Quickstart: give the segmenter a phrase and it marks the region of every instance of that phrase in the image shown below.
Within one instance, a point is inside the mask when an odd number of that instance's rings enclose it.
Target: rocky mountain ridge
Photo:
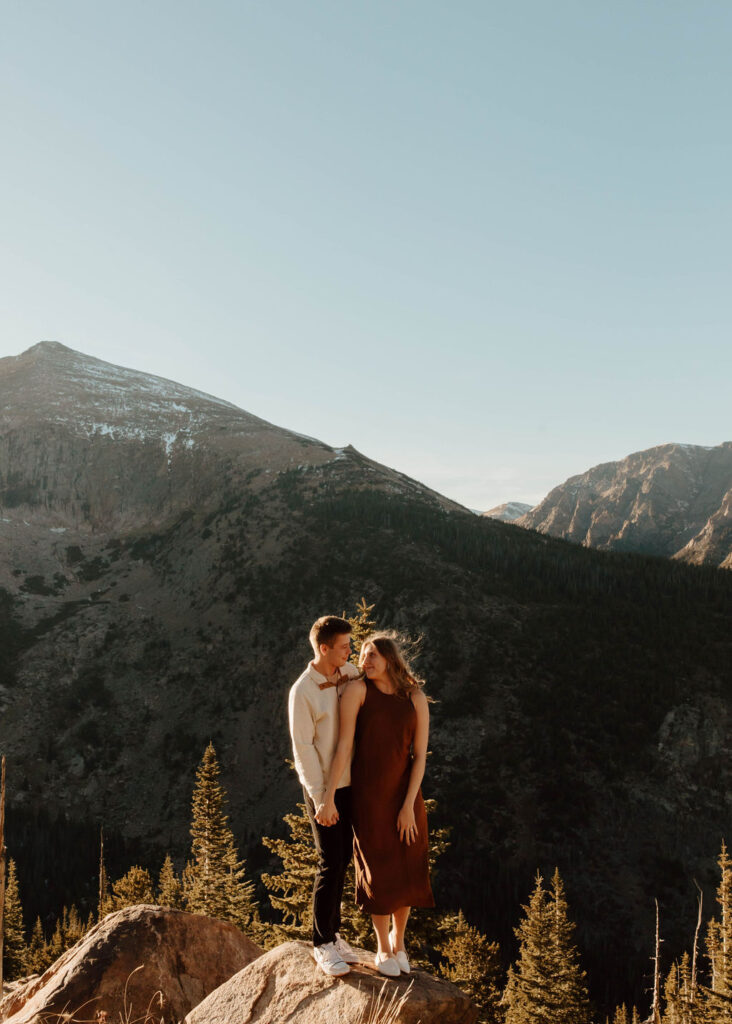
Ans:
[[[224,401],[171,381],[103,362],[54,342],[41,342],[18,356],[0,359],[0,508],[33,507],[35,516],[52,518],[55,524],[88,531],[133,527],[142,515],[147,523],[164,519],[183,509],[205,505],[214,486],[240,487],[249,474],[271,475],[289,471],[338,471],[341,463],[357,462],[372,486],[383,486],[394,491],[415,490],[448,508],[460,507],[403,475],[371,462],[350,448],[335,449],[312,438],[273,425]]]
[[[668,444],[632,454],[623,460],[602,464],[571,478],[551,491],[538,505],[515,520],[517,524],[580,544],[605,550],[630,551],[675,558],[693,564],[708,564],[732,569],[732,441],[714,447],[680,444]]]

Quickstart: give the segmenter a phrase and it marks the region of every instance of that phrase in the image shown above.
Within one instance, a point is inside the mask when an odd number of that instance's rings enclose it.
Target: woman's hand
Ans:
[[[326,799],[323,803],[318,806],[315,817],[317,822],[322,826],[333,826],[339,819],[338,813],[333,797],[330,800]]]
[[[399,834],[400,840],[409,845],[416,840],[418,833],[413,807],[404,805],[400,811],[397,820],[397,827]]]

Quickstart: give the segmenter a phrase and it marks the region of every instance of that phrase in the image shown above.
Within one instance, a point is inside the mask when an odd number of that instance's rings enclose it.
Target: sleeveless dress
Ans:
[[[412,762],[411,747],[415,736],[417,715],[411,699],[381,692],[373,682],[366,677],[366,695],[356,721],[355,748],[351,771],[356,902],[371,914],[389,914],[402,907],[434,907],[429,875],[427,817],[420,789],[415,800],[414,811],[418,836],[409,846],[399,838],[397,818],[407,792]]]

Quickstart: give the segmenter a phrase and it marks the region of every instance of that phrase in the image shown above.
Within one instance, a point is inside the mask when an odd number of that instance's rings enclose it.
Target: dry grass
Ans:
[[[38,1018],[42,1024],[164,1024],[164,1018],[161,1014],[164,1004],[163,992],[159,990],[153,993],[143,1014],[134,1017],[132,1005],[128,998],[128,987],[131,977],[145,966],[141,964],[130,973],[126,979],[123,997],[123,1005],[119,1012],[119,1021],[115,1021],[106,1010],[100,1010],[92,1017],[85,1015],[84,1011],[88,1012],[87,1007],[102,997],[95,997],[83,1003],[74,1010],[70,1010],[66,1006],[62,1011],[40,1014]]]
[[[368,1005],[362,1011],[355,1024],[398,1024],[400,1012],[407,1001],[410,992],[414,984],[412,980],[406,990],[400,995],[389,981],[385,981],[382,986],[377,996],[372,995]],[[386,994],[387,987],[391,989],[391,995]]]

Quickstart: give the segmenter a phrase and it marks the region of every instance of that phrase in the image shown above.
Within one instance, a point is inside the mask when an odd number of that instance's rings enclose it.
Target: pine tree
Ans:
[[[23,916],[15,863],[13,859],[10,859],[4,897],[4,912],[3,977],[7,980],[13,980],[23,976],[27,968],[28,948],[25,941],[24,934]]]
[[[524,907],[525,917],[516,930],[520,945],[518,962],[511,971],[503,998],[506,1009],[506,1024],[588,1024],[588,1000],[585,979],[573,941],[574,925],[569,921],[563,887],[559,873],[555,870],[550,891],[545,891],[542,877],[539,873],[528,906]]]
[[[244,861],[239,859],[225,810],[226,794],[219,781],[220,770],[213,744],[209,743],[198,769],[192,803],[192,860],[184,871],[183,892],[186,907],[190,912],[203,914],[232,922],[244,931],[258,924],[259,918],[254,896],[254,884],[246,878]]]
[[[312,931],[312,896],[313,882],[318,860],[313,841],[312,831],[305,804],[298,803],[298,813],[287,813],[283,819],[290,832],[289,839],[262,837],[262,843],[282,861],[282,869],[277,875],[266,873],[262,874],[262,881],[269,892],[269,898],[273,908],[281,914],[281,923],[273,925],[274,934],[280,942],[292,939],[310,939]]]
[[[679,989],[678,964],[673,964],[669,972],[664,987],[664,1010],[662,1018],[662,1024],[683,1024],[683,1019]]]
[[[64,941],[63,937],[61,919],[56,920],[56,926],[50,942],[48,946],[48,954],[52,965],[65,951]]]
[[[691,961],[688,952],[683,952],[678,969],[678,981],[679,995],[683,1009],[684,1008],[692,1009],[694,998]],[[687,1011],[686,1016],[691,1020],[691,1014]]]
[[[440,973],[468,994],[480,1010],[479,1024],[501,1024],[503,1017],[500,982],[503,974],[499,947],[497,943],[489,941],[479,930],[468,924],[460,910],[458,915],[447,915],[442,919],[441,928],[447,936],[439,949],[445,961],[440,966]]]
[[[371,614],[374,608],[374,604],[368,605],[363,596],[356,607],[356,613],[346,619],[352,626],[351,636],[353,647],[351,661],[357,665],[363,641],[378,628]]]
[[[558,869],[555,869],[551,884],[550,902],[551,924],[551,938],[553,947],[555,967],[554,979],[561,1015],[557,1020],[557,1024],[560,1020],[570,1024],[579,1024],[588,1020],[589,1012],[589,1000],[586,982],[586,974],[581,968],[577,949],[574,943],[575,925],[569,920],[568,909],[563,885]]]
[[[694,1024],[701,1021],[701,1017],[695,1004],[692,977],[691,961],[688,953],[684,952],[679,963],[672,965],[666,980],[664,988],[664,1010],[662,1018],[662,1024]]]
[[[718,864],[720,871],[720,881],[717,891],[717,901],[720,912],[720,917],[709,922],[706,939],[707,957],[710,969],[711,985],[701,990],[700,1015],[705,1024],[730,1024],[732,1020],[732,862],[727,851],[726,844],[722,842]]]
[[[86,930],[85,926],[81,919],[76,906],[73,904],[68,912],[64,907],[64,916],[62,922],[62,928],[65,948],[68,949],[75,945],[84,935]]]
[[[612,1024],[630,1024],[627,1007],[624,1004],[617,1007],[614,1015]]]
[[[171,857],[168,853],[161,869],[158,884],[158,902],[161,906],[173,909],[181,909],[183,905],[182,888],[181,882],[175,873]]]
[[[112,890],[113,894],[111,900],[113,910],[119,910],[125,907],[143,904],[154,904],[154,900],[152,879],[148,871],[138,866],[132,866],[124,876],[113,883]]]
[[[32,933],[29,948],[27,960],[27,970],[31,973],[38,974],[42,974],[51,963],[51,957],[48,945],[45,938],[40,917],[37,917]]]

